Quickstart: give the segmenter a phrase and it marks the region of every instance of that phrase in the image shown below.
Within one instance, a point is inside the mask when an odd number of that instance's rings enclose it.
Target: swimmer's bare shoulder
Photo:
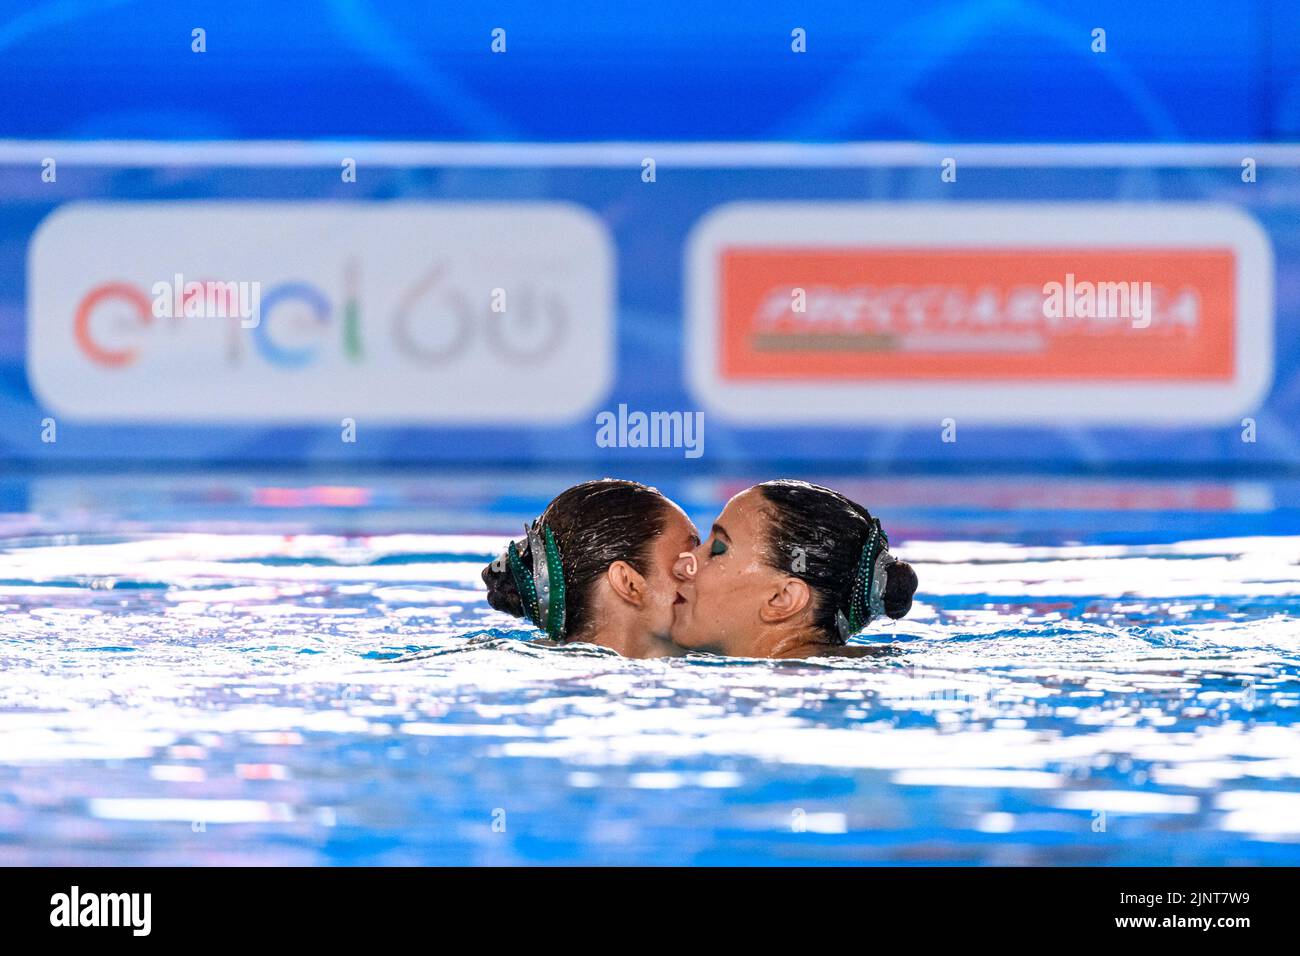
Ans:
[[[893,656],[902,653],[894,644],[848,645],[817,644],[804,646],[791,653],[780,656],[790,658],[841,657],[848,658],[876,658]]]
[[[901,653],[900,649],[892,644],[876,644],[872,645],[847,645],[835,646],[827,656],[846,657],[850,658],[887,657]]]

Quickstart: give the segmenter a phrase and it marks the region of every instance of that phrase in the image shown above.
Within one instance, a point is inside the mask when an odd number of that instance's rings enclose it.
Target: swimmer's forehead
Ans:
[[[738,493],[729,500],[712,527],[712,533],[723,537],[730,541],[732,540],[723,522],[727,525],[747,527],[752,517],[762,509],[766,500],[756,485]]]
[[[685,525],[687,530],[687,538],[696,546],[700,543],[701,539],[697,528],[684,511],[677,503],[665,497],[665,501],[669,507],[670,512],[678,516]]]
[[[723,514],[732,509],[749,509],[761,504],[765,499],[760,488],[756,486],[751,486],[732,496],[724,507]]]

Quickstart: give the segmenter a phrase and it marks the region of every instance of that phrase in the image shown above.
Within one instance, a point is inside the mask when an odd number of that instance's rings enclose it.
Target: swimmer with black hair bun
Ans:
[[[512,541],[503,554],[481,571],[489,604],[498,610],[530,621],[556,643],[584,642],[610,648],[629,658],[673,657],[685,652],[670,639],[678,588],[690,579],[701,537],[681,508],[654,488],[635,482],[608,478],[576,485],[559,494],[527,529],[523,541]]]
[[[770,658],[802,658],[820,656],[870,656],[885,652],[889,645],[846,646],[849,639],[879,617],[902,618],[910,610],[919,579],[910,565],[890,554],[888,538],[879,522],[867,509],[831,489],[801,481],[777,480],[756,485],[730,499],[701,548],[696,573],[678,589],[671,636],[681,648],[736,656]]]

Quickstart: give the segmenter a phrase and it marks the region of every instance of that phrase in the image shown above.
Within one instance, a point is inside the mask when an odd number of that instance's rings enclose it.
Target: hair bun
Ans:
[[[505,551],[498,558],[484,567],[481,573],[481,577],[487,588],[487,599],[490,606],[494,609],[518,618],[523,618],[526,614],[521,596],[508,563]],[[531,562],[530,549],[526,548],[524,558],[526,566]]]
[[[888,569],[883,601],[887,616],[892,619],[903,618],[910,610],[913,603],[913,596],[918,586],[918,578],[910,563],[897,559]]]

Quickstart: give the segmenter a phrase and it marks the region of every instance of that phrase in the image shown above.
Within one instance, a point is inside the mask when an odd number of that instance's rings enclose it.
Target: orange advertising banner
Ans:
[[[736,246],[719,249],[720,375],[726,380],[754,379],[1088,381],[1229,381],[1234,373],[1237,322],[1236,255],[1232,248],[1089,247],[1085,248],[781,248]]]

